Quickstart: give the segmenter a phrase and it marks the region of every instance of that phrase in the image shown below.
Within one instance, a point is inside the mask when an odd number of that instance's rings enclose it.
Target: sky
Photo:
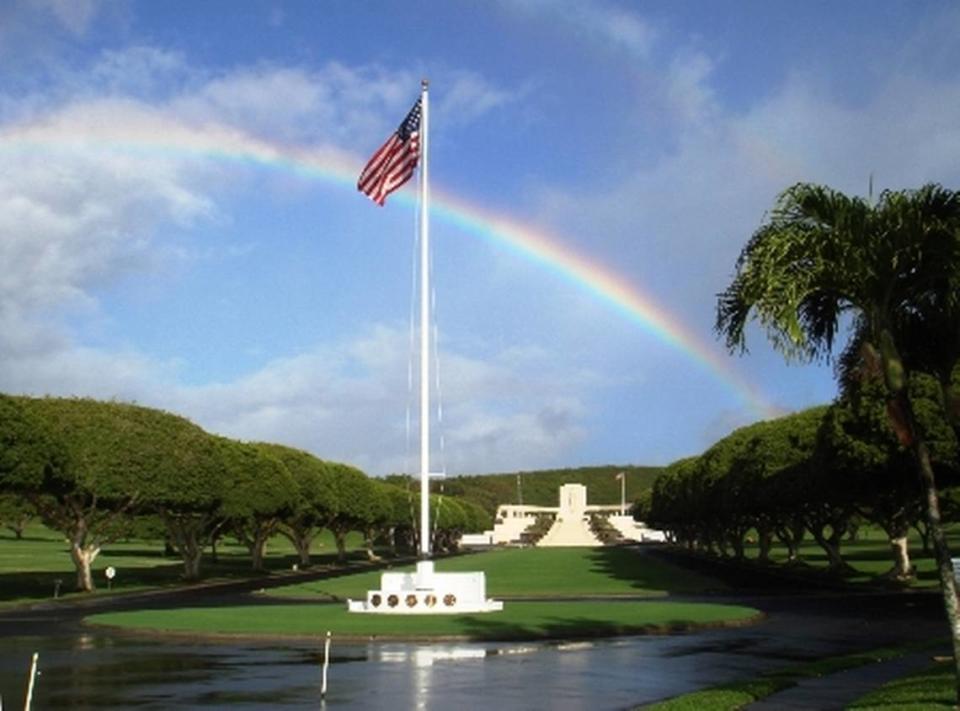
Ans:
[[[378,207],[355,190],[356,177],[368,157],[399,124],[429,78],[431,213],[438,371],[433,449],[435,466],[452,475],[606,464],[663,464],[700,452],[738,426],[830,401],[837,392],[831,364],[786,363],[756,327],[748,333],[748,354],[729,354],[714,332],[717,295],[730,283],[738,254],[782,190],[799,181],[822,183],[854,195],[933,182],[960,188],[960,6],[953,2],[898,1],[829,3],[559,0],[357,2],[8,0],[0,4],[0,393],[110,398],[169,410],[227,437],[288,444],[378,475],[418,470],[416,387],[410,380],[417,194],[413,182]]]

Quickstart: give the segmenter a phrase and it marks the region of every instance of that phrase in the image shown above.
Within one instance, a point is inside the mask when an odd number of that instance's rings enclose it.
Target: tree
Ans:
[[[846,384],[844,393],[825,420],[821,445],[827,449],[821,459],[823,468],[833,473],[834,478],[848,481],[855,490],[856,504],[862,516],[883,529],[888,536],[894,565],[887,574],[893,580],[905,580],[913,576],[908,547],[908,532],[923,516],[923,502],[912,471],[911,453],[898,440],[891,426],[884,401],[882,384],[872,379],[853,379]],[[914,373],[910,377],[909,389],[923,437],[928,444],[939,485],[952,483],[956,476],[957,447],[953,429],[946,423],[937,394],[937,384],[929,375]]]
[[[167,541],[182,560],[184,580],[199,580],[203,550],[217,534],[222,524],[220,508],[229,485],[225,463],[217,444],[216,438],[185,418],[153,409],[137,408],[145,426],[151,434],[151,447],[154,451],[150,458],[149,476],[144,479],[138,500],[138,510],[160,516],[167,533]]]
[[[278,529],[292,544],[297,552],[300,566],[307,567],[311,564],[310,552],[313,542],[335,510],[335,498],[331,476],[325,462],[308,452],[276,444],[262,444],[262,448],[283,463],[292,477],[296,488],[296,495],[290,511],[281,521]]]
[[[920,432],[907,385],[910,368],[925,370],[938,378],[949,413],[958,412],[953,376],[960,356],[960,193],[929,184],[915,191],[884,191],[875,204],[825,187],[800,183],[783,192],[766,222],[754,233],[738,259],[734,280],[719,297],[716,327],[732,351],[745,351],[745,326],[756,318],[775,347],[789,359],[813,360],[831,357],[837,333],[848,315],[863,338],[863,351],[883,380],[892,425],[912,455],[921,486],[953,643],[958,699],[960,703],[960,621],[956,582],[941,519],[937,488],[927,443]]]
[[[159,411],[128,404],[99,402],[85,399],[22,398],[20,404],[43,422],[63,448],[62,464],[42,477],[23,483],[22,491],[36,506],[46,524],[63,533],[68,539],[71,557],[76,567],[78,589],[93,591],[92,564],[104,546],[124,535],[127,528],[125,519],[136,504],[154,497],[156,492],[169,486],[188,452],[176,435],[176,429],[190,424],[180,418]]]
[[[254,571],[263,571],[266,543],[277,530],[281,522],[295,505],[297,490],[294,480],[282,462],[261,445],[245,443],[217,437],[218,450],[224,461],[226,484],[218,514],[237,537],[249,550]]]
[[[369,513],[369,499],[372,492],[371,484],[365,474],[358,469],[342,463],[328,462],[327,466],[329,473],[335,504],[324,524],[334,535],[338,560],[342,562],[346,560],[346,535],[351,531],[361,531],[365,528]]]
[[[13,493],[4,494],[0,492],[0,525],[12,532],[17,540],[21,540],[26,527],[36,515],[36,509],[26,498],[21,495]]]
[[[406,486],[398,485],[384,481],[383,486],[388,500],[388,513],[387,518],[384,522],[384,535],[388,542],[392,554],[396,555],[400,546],[413,550],[415,547],[413,533],[414,528],[412,494]]]
[[[373,551],[375,540],[379,532],[389,527],[393,517],[393,509],[390,491],[395,487],[377,480],[367,479],[369,485],[364,500],[365,504],[358,519],[359,529],[363,534],[368,560],[373,561],[380,560]]]

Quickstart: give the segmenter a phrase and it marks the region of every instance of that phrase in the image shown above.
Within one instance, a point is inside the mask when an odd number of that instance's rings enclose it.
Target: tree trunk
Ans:
[[[337,561],[343,563],[346,559],[346,538],[347,532],[339,529],[331,529],[334,537],[337,551]]]
[[[854,571],[853,569],[843,558],[841,552],[841,545],[844,529],[831,527],[831,534],[828,536],[824,534],[822,526],[809,526],[812,534],[817,542],[827,555],[830,573],[843,574]]]
[[[773,533],[768,527],[764,527],[758,530],[758,561],[762,563],[769,563],[771,550],[773,541]]]
[[[202,517],[195,518],[188,515],[181,517],[174,515],[164,515],[164,519],[167,529],[170,541],[177,551],[183,562],[183,576],[185,580],[191,581],[199,579],[203,546],[199,538],[198,532],[204,528],[205,522]]]
[[[921,540],[922,551],[925,556],[931,554],[930,533],[928,522],[924,520],[925,521],[917,521],[914,525],[914,530],[916,530]]]
[[[95,545],[86,545],[79,541],[72,541],[70,551],[72,559],[76,568],[77,578],[77,589],[86,592],[92,592],[95,588],[92,573],[92,564],[100,551],[100,547]]]
[[[299,565],[304,568],[311,567],[311,549],[312,537],[298,536],[292,541],[299,558]]]
[[[382,559],[374,553],[373,546],[373,542],[375,537],[375,533],[372,529],[365,532],[365,545],[368,561],[373,562],[378,562]]]
[[[199,546],[195,546],[194,548],[188,551],[181,551],[181,556],[183,561],[184,569],[183,575],[185,580],[194,581],[200,579],[200,570],[201,566],[202,550]]]
[[[914,434],[912,438],[912,447],[918,466],[918,471],[923,489],[930,535],[934,550],[946,614],[951,632],[956,680],[956,705],[960,708],[960,615],[958,615],[958,600],[957,587],[952,560],[941,520],[938,492],[928,450],[924,441]],[[909,426],[913,433],[917,432],[912,408],[908,398],[904,397],[906,414]]]
[[[929,531],[934,552],[946,614],[951,632],[955,680],[955,705],[960,709],[960,615],[958,611],[958,591],[950,551],[942,525],[938,492],[928,449],[918,427],[907,385],[907,379],[900,357],[893,348],[881,349],[884,380],[892,399],[888,400],[888,411],[891,423],[902,444],[910,448],[916,462],[924,499]],[[949,384],[952,371],[941,382],[941,387]],[[948,417],[952,418],[952,411],[948,411]]]
[[[893,567],[886,575],[895,580],[907,580],[913,577],[913,569],[910,560],[908,541],[908,537],[905,535],[901,536],[891,536],[889,540],[894,561]]]
[[[782,526],[778,526],[776,530],[776,536],[787,548],[787,564],[796,564],[800,562],[799,552],[799,548],[805,536],[806,529],[801,517],[796,516]]]
[[[293,524],[289,523],[279,525],[277,530],[288,539],[295,549],[298,557],[299,566],[302,568],[308,568],[312,564],[311,559],[311,549],[313,541],[318,534],[318,530],[311,525],[306,525],[296,522]]]
[[[252,569],[256,571],[263,571],[265,566],[265,559],[268,536],[265,531],[257,531],[252,541],[252,545],[249,547],[252,563]]]

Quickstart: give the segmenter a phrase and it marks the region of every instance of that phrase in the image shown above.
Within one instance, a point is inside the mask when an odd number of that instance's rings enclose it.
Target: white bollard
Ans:
[[[326,634],[322,675],[321,698],[324,699],[327,692],[327,679],[329,663],[329,656],[331,641],[331,633],[329,630]]]
[[[35,652],[32,657],[29,679],[24,707],[24,711],[29,711],[31,710],[34,685],[37,669],[38,658],[39,654]]]

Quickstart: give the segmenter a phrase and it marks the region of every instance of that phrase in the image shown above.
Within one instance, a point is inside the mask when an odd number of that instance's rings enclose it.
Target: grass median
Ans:
[[[487,574],[489,596],[510,598],[502,612],[478,614],[440,615],[399,615],[349,614],[343,601],[322,603],[333,598],[362,598],[368,588],[379,586],[378,573],[363,573],[290,586],[269,593],[299,598],[295,605],[265,598],[258,605],[108,613],[87,618],[90,623],[155,632],[218,636],[316,637],[329,631],[340,638],[514,640],[569,639],[683,631],[700,627],[746,623],[759,617],[757,610],[743,606],[665,601],[661,598],[669,591],[696,592],[720,587],[713,579],[640,556],[626,548],[506,549],[437,561],[438,570],[446,572],[481,570]]]
[[[590,596],[661,596],[670,593],[698,593],[723,589],[723,585],[715,579],[647,557],[641,559],[633,549],[625,547],[602,547],[598,548],[523,548],[499,549],[473,555],[438,560],[435,568],[440,572],[461,572],[479,570],[485,572],[488,595],[512,598],[549,597],[554,599]],[[367,590],[379,588],[380,572],[370,572],[301,583],[274,589],[267,593],[272,596],[325,600],[363,599]],[[395,569],[402,571],[414,570],[412,565]]]
[[[211,636],[262,636],[274,638],[310,638],[324,636],[328,630],[338,638],[419,640],[426,639],[506,640],[574,639],[683,631],[699,627],[745,623],[757,617],[758,611],[747,607],[726,605],[653,601],[554,602],[509,602],[501,612],[478,614],[441,615],[381,615],[348,613],[343,604],[287,604],[153,610],[99,614],[88,618],[89,623],[143,631]]]

